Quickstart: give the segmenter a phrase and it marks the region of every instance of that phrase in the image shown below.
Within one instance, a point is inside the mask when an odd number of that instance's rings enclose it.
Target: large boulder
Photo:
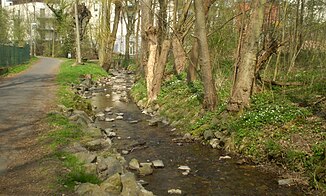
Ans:
[[[97,139],[86,143],[85,146],[88,150],[93,151],[97,151],[109,148],[112,144],[112,141],[108,138],[106,139]]]
[[[75,190],[76,194],[82,196],[105,196],[108,194],[103,190],[101,189],[99,185],[88,183],[84,183],[79,185],[75,187]]]
[[[82,162],[87,164],[88,163],[92,163],[96,161],[96,157],[97,157],[95,153],[88,152],[82,151],[84,152],[79,152],[74,155]]]
[[[100,179],[104,180],[113,175],[117,173],[119,173],[119,174],[123,173],[123,168],[121,164],[116,158],[112,157],[108,157],[106,158],[100,157],[99,159],[98,157],[97,168],[97,173]]]
[[[101,183],[100,187],[107,193],[109,193],[109,195],[119,195],[121,193],[122,189],[121,177],[119,173],[117,173],[111,176],[103,182]]]
[[[121,180],[123,188],[122,191],[121,196],[131,196],[135,195],[140,196],[151,196],[155,195],[153,193],[146,190],[139,184],[136,181],[136,179],[133,173],[129,172],[122,175],[121,176]]]

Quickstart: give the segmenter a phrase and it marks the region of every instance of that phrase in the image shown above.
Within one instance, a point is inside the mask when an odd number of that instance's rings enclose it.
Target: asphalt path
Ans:
[[[0,176],[5,175],[10,168],[17,166],[18,159],[22,159],[22,157],[28,153],[28,145],[24,146],[24,142],[31,140],[35,137],[37,129],[35,126],[41,119],[45,117],[49,106],[53,101],[55,97],[55,82],[54,80],[60,64],[60,60],[52,58],[39,57],[41,58],[27,70],[20,74],[11,77],[0,79]],[[33,156],[33,154],[29,154],[28,156]]]

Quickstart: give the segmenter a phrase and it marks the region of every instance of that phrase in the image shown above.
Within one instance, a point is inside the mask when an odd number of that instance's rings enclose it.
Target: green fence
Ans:
[[[30,57],[30,49],[29,45],[25,45],[24,47],[13,46],[7,45],[0,45],[0,67],[9,66],[11,66],[25,63],[29,61]]]

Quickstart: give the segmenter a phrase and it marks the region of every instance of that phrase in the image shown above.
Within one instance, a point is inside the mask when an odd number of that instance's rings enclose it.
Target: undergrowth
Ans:
[[[217,109],[212,112],[207,112],[203,110],[201,105],[204,93],[202,83],[197,81],[192,84],[187,84],[184,73],[178,76],[170,75],[168,69],[166,78],[162,85],[157,102],[160,106],[160,114],[167,117],[172,121],[172,125],[177,127],[183,133],[191,133],[196,136],[202,136],[205,130],[221,131],[226,132],[232,140],[234,148],[230,148],[237,152],[252,158],[253,162],[274,162],[288,169],[296,172],[303,173],[310,177],[312,185],[317,188],[323,189],[325,187],[326,165],[326,161],[325,157],[326,151],[326,133],[325,106],[314,103],[324,96],[326,91],[325,80],[325,73],[319,69],[305,69],[300,67],[296,67],[292,72],[285,76],[278,76],[286,81],[291,81],[302,82],[300,86],[277,87],[266,85],[263,91],[253,96],[251,102],[251,107],[236,115],[228,114],[226,110],[226,106],[228,99],[231,86],[228,75],[219,73],[217,78],[216,85],[219,99]],[[142,100],[146,102],[146,85],[144,79],[140,79],[134,86],[132,90],[132,95],[136,101]]]

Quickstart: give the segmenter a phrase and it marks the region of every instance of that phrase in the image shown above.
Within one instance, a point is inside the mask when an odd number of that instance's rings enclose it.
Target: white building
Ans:
[[[4,7],[2,8],[13,5],[13,1],[11,0],[1,0],[1,7]]]

